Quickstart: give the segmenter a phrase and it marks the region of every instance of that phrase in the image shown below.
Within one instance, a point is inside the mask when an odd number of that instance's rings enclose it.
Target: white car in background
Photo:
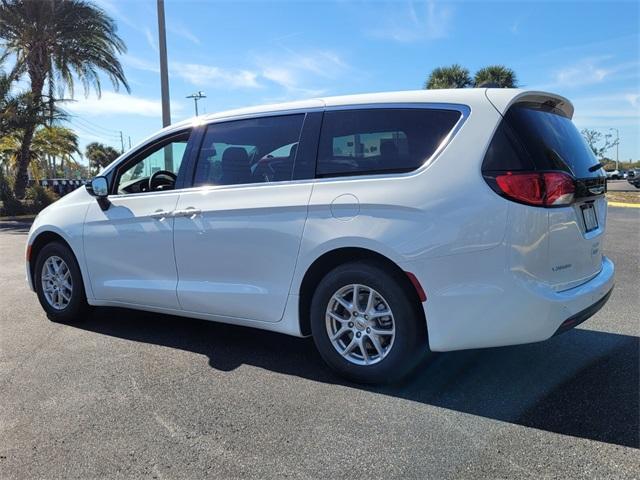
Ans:
[[[321,355],[338,373],[358,382],[391,382],[409,373],[424,353],[528,343],[545,340],[586,320],[607,301],[614,283],[614,264],[602,254],[607,212],[604,173],[572,122],[573,107],[567,99],[551,93],[506,89],[458,89],[356,95],[250,108],[210,115],[168,127],[117,159],[84,189],[78,189],[41,212],[30,230],[26,251],[26,268],[30,284],[51,320],[71,322],[85,319],[88,306],[118,306],[242,325],[298,336],[312,336]]]

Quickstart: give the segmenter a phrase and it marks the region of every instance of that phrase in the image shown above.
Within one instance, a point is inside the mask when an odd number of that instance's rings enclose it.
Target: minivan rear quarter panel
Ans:
[[[316,258],[329,251],[343,247],[359,247],[377,252],[389,258],[406,271],[412,272],[425,288],[428,299],[424,304],[430,338],[437,338],[441,323],[461,319],[461,329],[483,322],[475,315],[470,317],[460,304],[451,303],[452,292],[471,291],[482,281],[484,287],[477,290],[489,308],[502,287],[493,282],[493,271],[505,272],[507,261],[503,242],[509,205],[489,188],[482,178],[480,167],[486,146],[501,117],[496,110],[486,99],[475,97],[474,101],[461,107],[466,116],[449,142],[420,169],[410,173],[345,177],[317,179],[314,185],[292,291],[298,293],[303,275]],[[474,271],[477,275],[454,275],[443,277],[440,272],[443,265],[457,265],[453,270]],[[335,215],[331,206],[337,201],[342,202],[341,210],[353,213],[345,216]],[[495,252],[483,256],[492,260],[478,264],[474,259],[483,250]]]

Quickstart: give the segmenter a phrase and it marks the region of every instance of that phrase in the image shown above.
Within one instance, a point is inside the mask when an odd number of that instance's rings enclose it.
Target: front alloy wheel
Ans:
[[[71,272],[64,260],[56,255],[53,255],[45,260],[41,275],[42,289],[46,300],[50,306],[57,310],[63,310],[68,306],[73,294],[73,286]]]
[[[52,321],[63,322],[76,322],[83,319],[88,307],[80,270],[74,255],[70,248],[61,242],[55,241],[46,245],[38,252],[33,271],[33,280],[40,304]]]

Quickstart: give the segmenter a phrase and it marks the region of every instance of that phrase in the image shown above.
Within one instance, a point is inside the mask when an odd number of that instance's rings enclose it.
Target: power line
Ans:
[[[109,133],[116,134],[120,131],[119,130],[110,128],[104,127],[86,118],[82,117],[78,115],[69,115],[74,119],[80,121],[95,129],[102,130]]]
[[[111,138],[115,140],[119,140],[119,131],[115,131],[114,133],[109,133],[96,129],[81,122],[72,121],[71,124],[75,127],[81,129],[85,131],[93,134],[97,136]]]

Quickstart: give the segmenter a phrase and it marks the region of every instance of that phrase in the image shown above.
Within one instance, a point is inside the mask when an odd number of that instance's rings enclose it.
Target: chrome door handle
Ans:
[[[159,210],[150,215],[150,217],[158,220],[162,220],[172,215],[172,212],[162,211],[163,210]]]
[[[202,213],[200,209],[196,209],[192,207],[190,207],[183,210],[175,210],[172,215],[174,217],[186,217],[193,218],[198,215]]]

